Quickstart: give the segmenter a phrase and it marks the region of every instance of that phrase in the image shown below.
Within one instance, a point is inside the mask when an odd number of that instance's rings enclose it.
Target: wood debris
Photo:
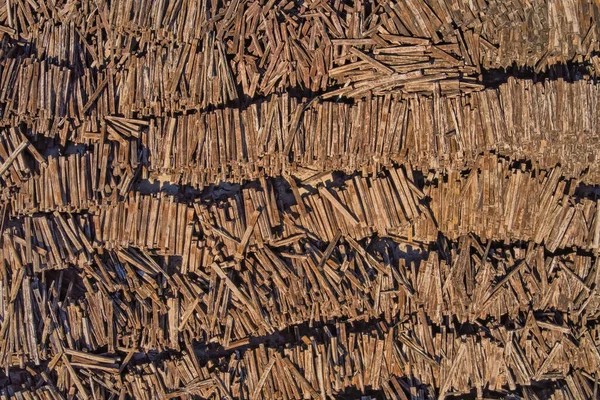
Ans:
[[[180,1],[0,0],[0,368],[0,396],[4,399],[384,399],[480,398],[571,399],[600,398],[600,258],[600,90],[600,7],[594,2],[566,0],[516,1],[485,0],[307,1],[238,0]]]

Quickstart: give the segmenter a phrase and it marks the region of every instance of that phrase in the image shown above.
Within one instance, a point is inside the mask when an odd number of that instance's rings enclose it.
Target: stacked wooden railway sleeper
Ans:
[[[289,399],[600,398],[600,85],[600,5],[586,0],[308,0],[50,1],[0,0],[0,396],[4,399]]]

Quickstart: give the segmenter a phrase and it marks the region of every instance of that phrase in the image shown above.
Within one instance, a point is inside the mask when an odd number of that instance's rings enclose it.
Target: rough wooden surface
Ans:
[[[600,211],[599,4],[582,0],[404,0],[310,1],[238,0],[120,1],[0,0],[0,395],[4,399],[388,399],[478,398],[569,399],[599,398],[600,360]]]

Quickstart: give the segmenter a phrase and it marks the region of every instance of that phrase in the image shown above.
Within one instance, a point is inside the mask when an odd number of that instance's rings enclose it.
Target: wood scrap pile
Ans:
[[[437,399],[451,398],[600,399],[600,89],[600,5],[584,0],[358,0],[354,1],[196,0],[164,1],[0,0],[0,395],[4,399],[328,399]]]

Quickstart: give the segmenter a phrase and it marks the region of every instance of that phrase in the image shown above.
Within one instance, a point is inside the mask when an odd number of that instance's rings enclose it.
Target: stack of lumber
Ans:
[[[585,0],[332,0],[182,0],[176,1],[0,0],[0,396],[4,399],[440,399],[451,398],[600,399],[600,88],[600,5]]]

